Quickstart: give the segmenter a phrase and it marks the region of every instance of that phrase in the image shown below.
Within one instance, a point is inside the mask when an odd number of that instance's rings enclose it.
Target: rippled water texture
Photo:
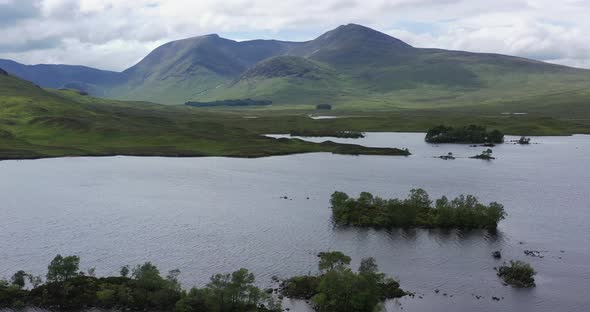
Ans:
[[[267,286],[272,275],[283,277],[316,271],[317,252],[328,250],[340,250],[352,256],[355,268],[363,257],[374,256],[383,271],[399,279],[403,288],[424,296],[387,302],[388,310],[423,311],[590,311],[590,303],[590,191],[590,136],[532,138],[536,144],[525,146],[507,144],[493,148],[497,160],[491,162],[464,158],[448,161],[432,158],[452,151],[457,157],[473,156],[485,148],[454,145],[431,145],[423,142],[423,134],[391,133],[370,133],[364,140],[332,139],[341,142],[351,142],[374,146],[408,147],[414,155],[409,157],[345,156],[320,153],[253,159],[207,158],[148,158],[134,157],[68,158],[0,162],[0,278],[7,278],[18,269],[44,274],[48,263],[57,253],[81,255],[83,268],[97,267],[97,275],[116,274],[122,265],[152,261],[164,271],[179,267],[184,285],[204,284],[211,274],[246,267],[255,272],[260,283]],[[334,227],[330,219],[329,196],[336,189],[355,195],[366,190],[383,197],[400,197],[417,187],[424,188],[434,197],[472,193],[485,202],[496,201],[503,203],[509,215],[500,225],[497,235],[479,231],[397,230],[390,231]],[[493,250],[502,250],[505,260],[520,259],[530,262],[538,271],[536,288],[529,290],[506,288],[497,278],[493,268],[502,263],[491,256]],[[527,249],[542,251],[544,258],[526,257],[523,252]],[[296,311],[306,310],[303,304],[295,304]],[[497,302],[491,296],[505,298]]]

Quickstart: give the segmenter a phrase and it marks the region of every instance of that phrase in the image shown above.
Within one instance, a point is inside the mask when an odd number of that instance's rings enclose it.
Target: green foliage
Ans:
[[[285,281],[281,293],[285,296],[289,298],[298,299],[310,299],[317,294],[317,289],[320,283],[321,277],[315,276],[295,276]]]
[[[350,258],[340,252],[322,252],[320,256],[320,276],[298,276],[288,279],[281,290],[282,294],[290,298],[311,299],[315,310],[330,312],[362,311],[371,312],[378,308],[384,300],[401,297],[405,295],[404,291],[399,288],[399,283],[391,279],[385,278],[384,274],[379,272],[376,262],[373,258],[362,259],[358,274],[349,269]]]
[[[76,273],[80,257],[74,256],[63,257],[58,254],[48,267],[48,283],[40,285],[40,279],[19,270],[13,277],[12,284],[0,280],[0,308],[20,308],[26,306],[40,307],[52,310],[80,310],[92,307],[105,309],[128,310],[221,312],[282,312],[281,302],[270,297],[256,286],[254,275],[244,268],[230,274],[217,274],[211,277],[211,281],[203,288],[194,288],[187,292],[182,290],[179,281],[180,270],[176,269],[169,271],[165,279],[161,276],[157,267],[149,262],[133,267],[131,278],[127,277],[129,267],[125,266],[121,277],[99,278]],[[32,290],[23,289],[26,277],[31,278]]]
[[[129,266],[122,266],[120,270],[120,275],[123,277],[127,277],[129,275],[130,271]]]
[[[530,144],[530,140],[532,139],[523,136],[521,137],[520,137],[517,143],[522,145],[526,145]]]
[[[494,130],[489,133],[486,128],[482,126],[474,125],[458,128],[449,127],[442,125],[429,129],[426,134],[425,141],[431,143],[463,143],[470,144],[493,143],[502,143],[504,140],[504,134],[498,130]]]
[[[492,156],[493,152],[492,150],[488,148],[489,149],[484,150],[482,153],[472,157],[471,158],[488,160],[492,160],[496,158]]]
[[[476,228],[495,229],[499,221],[503,220],[506,214],[502,205],[494,202],[487,205],[482,204],[472,195],[462,195],[450,201],[445,197],[438,199],[433,207],[427,192],[422,189],[413,189],[405,200],[395,199],[386,200],[365,192],[361,193],[358,199],[350,198],[347,194],[340,192],[333,193],[330,201],[334,220],[341,224],[360,226],[391,227],[431,227],[454,228]]]
[[[320,259],[318,266],[321,272],[329,271],[337,269],[345,268],[350,264],[351,258],[339,251],[335,251],[331,252],[321,252],[317,255]]]
[[[501,266],[498,270],[498,276],[502,278],[506,283],[516,287],[534,287],[535,283],[534,276],[536,273],[530,264],[520,261],[510,261],[510,266],[505,265]]]
[[[80,258],[77,256],[69,256],[63,257],[58,254],[51,262],[48,268],[48,272],[46,276],[48,282],[62,282],[70,279],[79,275],[79,266]]]
[[[253,100],[248,98],[248,99],[227,100],[223,100],[208,102],[199,102],[189,101],[185,103],[185,105],[195,107],[214,107],[225,106],[232,107],[255,106],[265,106],[272,105],[272,101],[264,100]]]
[[[13,275],[11,279],[12,285],[13,285],[21,289],[25,287],[26,281],[26,277],[27,279],[28,275],[25,271],[19,270]]]

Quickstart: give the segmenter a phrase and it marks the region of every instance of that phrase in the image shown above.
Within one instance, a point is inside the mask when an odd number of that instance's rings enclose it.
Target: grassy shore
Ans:
[[[308,115],[319,113],[312,109],[292,109],[287,106],[280,110],[269,110],[257,108],[233,109],[195,108],[184,106],[168,106],[142,102],[126,102],[100,99],[81,95],[73,91],[46,90],[10,76],[0,76],[0,159],[19,159],[66,156],[97,156],[120,155],[155,156],[205,156],[258,157],[299,153],[328,152],[341,154],[400,155],[409,154],[402,148],[372,148],[328,142],[314,143],[293,139],[276,139],[265,137],[264,134],[306,131],[331,133],[339,131],[403,131],[422,132],[433,126],[444,124],[458,126],[474,123],[515,135],[566,135],[578,133],[590,133],[590,109],[580,103],[574,115],[567,110],[559,111],[554,109],[532,112],[526,115],[505,115],[503,106],[483,106],[475,112],[471,107],[459,108],[384,111],[336,110],[324,113],[342,118],[315,120]]]

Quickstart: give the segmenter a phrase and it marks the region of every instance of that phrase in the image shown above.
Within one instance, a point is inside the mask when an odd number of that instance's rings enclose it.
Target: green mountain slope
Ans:
[[[330,152],[342,154],[406,155],[406,150],[369,148],[353,145],[330,143],[312,143],[299,140],[273,139],[260,135],[287,123],[280,121],[269,121],[266,129],[257,129],[241,115],[210,113],[181,106],[168,106],[142,102],[125,102],[101,99],[85,96],[76,91],[43,89],[31,83],[9,75],[4,70],[0,70],[0,159],[12,159],[66,156],[144,155],[155,156],[215,156],[254,157],[311,152]]]
[[[272,109],[311,108],[320,103],[328,103],[341,110],[390,110],[477,107],[483,111],[494,108],[505,109],[509,112],[533,112],[535,104],[547,111],[566,113],[565,108],[585,110],[590,99],[584,91],[590,89],[590,70],[578,69],[504,55],[416,48],[388,35],[360,25],[350,24],[341,26],[307,42],[287,42],[271,40],[235,41],[209,35],[171,42],[156,49],[137,64],[121,73],[109,73],[100,79],[85,77],[66,85],[72,88],[88,90],[92,95],[123,100],[139,100],[170,104],[182,104],[188,101],[211,101],[248,98],[273,101]],[[31,79],[36,83],[47,87],[47,81]],[[27,72],[14,73],[7,71],[22,78]],[[58,73],[66,69],[55,67]]]

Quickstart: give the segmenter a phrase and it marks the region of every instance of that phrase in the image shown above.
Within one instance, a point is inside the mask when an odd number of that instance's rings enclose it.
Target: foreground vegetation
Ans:
[[[383,199],[366,192],[361,193],[358,199],[352,198],[342,192],[333,193],[330,200],[333,217],[336,223],[345,225],[383,227],[415,227],[466,228],[472,228],[495,229],[500,221],[504,219],[506,214],[501,204],[493,202],[488,205],[481,204],[476,197],[469,195],[462,195],[452,200],[443,197],[437,200],[433,206],[428,194],[422,189],[412,189],[407,199]]]
[[[353,272],[349,267],[351,258],[340,252],[323,252],[319,254],[319,266],[320,275],[304,276],[296,276],[285,281],[281,290],[282,295],[290,298],[305,299],[310,299],[313,307],[316,311],[345,312],[373,312],[384,300],[402,297],[407,294],[400,289],[398,282],[390,278],[386,278],[384,274],[379,272],[375,259],[371,258],[362,259],[358,272]]]
[[[502,278],[507,284],[517,287],[534,287],[535,283],[534,276],[536,273],[530,264],[520,261],[510,261],[510,265],[504,265],[498,268],[498,276]]]
[[[16,272],[9,281],[0,280],[0,309],[7,308],[39,307],[54,310],[79,310],[91,308],[126,310],[194,312],[282,312],[281,297],[286,297],[312,300],[312,305],[316,311],[345,312],[371,312],[386,299],[402,297],[406,294],[399,286],[398,282],[379,272],[374,258],[363,259],[358,272],[353,272],[349,267],[351,258],[339,252],[321,252],[319,256],[319,275],[293,277],[282,283],[281,296],[274,296],[271,291],[263,290],[257,287],[254,275],[243,268],[229,274],[214,274],[203,288],[194,287],[189,290],[183,290],[179,281],[180,270],[171,270],[164,278],[157,267],[149,262],[133,267],[125,266],[120,269],[120,276],[96,277],[92,268],[82,273],[79,268],[80,260],[78,256],[57,256],[49,263],[45,284],[40,276],[34,276],[23,271]]]
[[[45,284],[40,277],[36,277],[21,271],[15,273],[10,282],[0,280],[0,308],[21,308],[27,306],[40,307],[52,310],[82,310],[90,307],[122,310],[177,311],[182,312],[197,311],[260,312],[281,311],[281,304],[256,286],[254,275],[244,268],[229,274],[214,274],[204,288],[193,288],[188,291],[182,290],[179,280],[180,270],[172,270],[163,278],[157,267],[148,262],[131,269],[127,266],[122,268],[120,276],[115,276],[100,278],[94,276],[94,268],[85,273],[79,271],[79,256],[63,256],[57,255],[49,266]],[[26,288],[28,281],[32,289]]]
[[[457,128],[442,125],[429,129],[426,134],[425,141],[431,143],[455,143],[470,144],[493,143],[504,143],[504,134],[498,130],[487,131],[486,127],[475,125],[470,125],[465,127]]]

